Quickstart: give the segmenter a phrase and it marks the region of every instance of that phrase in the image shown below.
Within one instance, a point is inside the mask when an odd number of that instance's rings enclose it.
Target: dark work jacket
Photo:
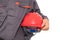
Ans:
[[[25,15],[27,15],[25,14],[31,11],[34,10],[39,13],[40,13],[40,16],[41,14],[44,19],[46,17],[41,13],[36,1],[37,0],[0,0],[0,40],[29,40],[30,38],[33,34],[31,32],[26,38],[24,35],[25,33],[21,27],[22,26],[19,26],[21,23],[24,16]],[[31,8],[25,8],[22,6],[31,6]],[[20,4],[18,5],[16,5],[16,2],[20,2]]]

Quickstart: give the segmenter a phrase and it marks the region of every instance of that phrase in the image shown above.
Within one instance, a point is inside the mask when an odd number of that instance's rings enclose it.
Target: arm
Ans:
[[[43,23],[42,26],[43,26],[42,30],[48,30],[49,28],[49,21],[47,16],[43,15],[40,11],[40,9],[36,1],[37,0],[33,0],[33,2],[32,7],[33,5],[32,9],[37,12],[41,15],[43,19]]]

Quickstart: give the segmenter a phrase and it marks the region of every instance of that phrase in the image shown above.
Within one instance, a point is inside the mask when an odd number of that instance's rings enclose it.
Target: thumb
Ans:
[[[43,20],[42,27],[46,26],[45,25],[45,22]]]

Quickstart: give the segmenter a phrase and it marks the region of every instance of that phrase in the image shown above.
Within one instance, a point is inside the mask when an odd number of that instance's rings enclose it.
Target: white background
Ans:
[[[48,16],[50,25],[49,26],[49,30],[47,31],[42,31],[31,38],[31,40],[60,40],[60,0],[37,0],[37,2],[39,6],[41,11],[44,15]]]

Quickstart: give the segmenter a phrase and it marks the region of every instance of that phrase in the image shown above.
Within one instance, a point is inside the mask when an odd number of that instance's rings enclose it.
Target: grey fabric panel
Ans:
[[[7,15],[7,6],[8,0],[7,1],[1,0],[0,1],[0,32],[2,28],[3,30],[3,27],[1,27],[5,20]]]
[[[20,26],[19,29],[18,29],[16,34],[13,40],[25,40],[24,33],[22,29],[21,28]]]
[[[3,8],[0,8],[0,29],[7,15],[7,10]],[[0,30],[1,30],[1,29]]]
[[[5,28],[4,29],[0,31],[0,37],[1,37],[6,40],[12,40],[14,37],[17,31],[20,24],[22,20],[22,19],[27,12],[27,9],[21,8],[17,6],[16,6],[15,2],[17,1],[15,0],[9,0],[8,6],[8,10],[7,17],[3,25],[1,26]],[[25,1],[27,2],[27,0]],[[29,4],[27,4],[27,5],[28,5]],[[22,33],[22,35],[23,35],[23,34]]]

